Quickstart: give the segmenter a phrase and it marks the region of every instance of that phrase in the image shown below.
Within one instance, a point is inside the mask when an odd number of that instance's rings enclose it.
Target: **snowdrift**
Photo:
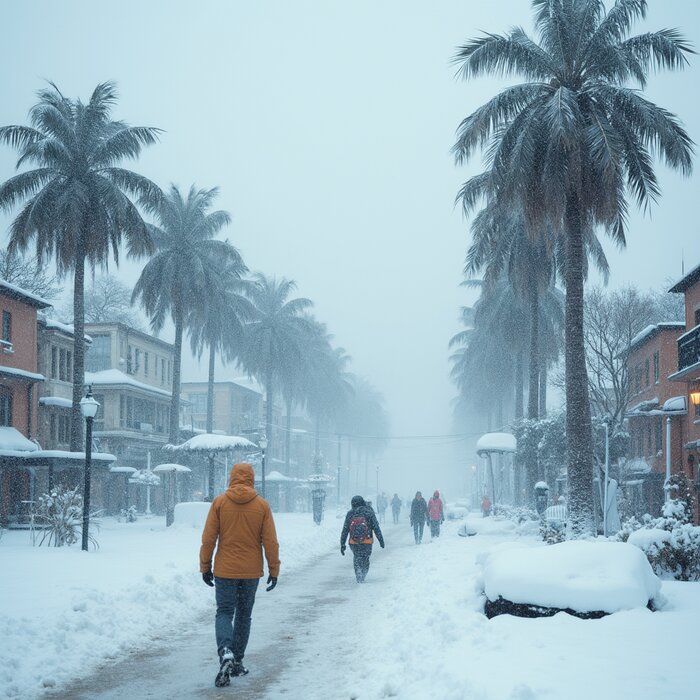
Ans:
[[[550,616],[562,611],[584,618],[596,618],[623,610],[647,607],[654,610],[654,600],[659,595],[661,583],[641,550],[627,543],[600,541],[570,541],[548,546],[520,548],[496,552],[485,559],[483,570],[483,591],[486,597],[485,612],[488,618],[501,614],[511,614],[526,617]]]

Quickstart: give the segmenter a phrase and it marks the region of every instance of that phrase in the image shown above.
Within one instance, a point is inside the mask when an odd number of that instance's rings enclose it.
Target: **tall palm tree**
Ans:
[[[213,417],[215,366],[217,354],[228,362],[236,360],[243,349],[245,338],[245,324],[254,318],[254,308],[247,295],[248,282],[241,277],[249,270],[240,258],[238,261],[227,260],[223,262],[214,259],[211,269],[207,270],[207,303],[202,312],[198,307],[190,309],[185,324],[189,331],[192,353],[199,359],[208,348],[208,384],[206,430],[209,433],[213,432]]]
[[[520,75],[525,82],[506,88],[462,121],[454,149],[458,164],[467,160],[478,147],[487,146],[488,171],[466,183],[460,194],[466,206],[472,206],[484,188],[504,207],[522,206],[530,235],[535,236],[547,222],[565,237],[566,336],[565,341],[569,500],[572,531],[576,533],[590,531],[594,517],[592,479],[593,449],[583,334],[584,239],[587,231],[600,226],[620,245],[624,245],[629,195],[645,208],[657,200],[660,191],[651,156],[658,153],[669,166],[688,175],[692,169],[692,141],[674,115],[644,98],[640,91],[628,87],[630,82],[644,88],[649,71],[656,68],[682,69],[692,48],[677,30],[667,29],[629,37],[633,22],[646,16],[647,0],[617,0],[608,11],[603,0],[533,0],[537,42],[518,26],[505,35],[488,34],[461,46],[455,59],[464,79],[484,75]]]
[[[243,269],[244,265],[238,251],[226,241],[214,238],[231,220],[227,211],[209,211],[218,193],[218,188],[198,189],[193,185],[185,198],[176,186],[172,185],[154,212],[159,224],[148,226],[157,250],[144,268],[134,288],[132,301],[139,300],[150,319],[152,331],[159,332],[169,316],[175,325],[174,355],[169,432],[169,443],[176,444],[179,439],[180,383],[183,335],[187,319],[195,312],[205,316],[209,305],[208,295],[211,291],[213,278],[223,265],[230,265],[234,269]]]
[[[85,265],[106,267],[111,257],[118,265],[120,247],[125,244],[128,257],[138,258],[153,252],[153,241],[134,201],[152,211],[163,197],[158,187],[146,178],[120,166],[123,161],[137,158],[143,148],[156,142],[160,130],[150,127],[134,127],[110,117],[118,98],[115,83],[106,82],[97,85],[88,102],[65,97],[53,83],[37,93],[39,100],[31,109],[29,115],[30,126],[15,125],[0,128],[0,141],[20,151],[17,168],[30,163],[34,168],[14,176],[0,186],[0,207],[7,211],[19,204],[24,205],[10,226],[9,252],[24,251],[34,242],[38,260],[53,259],[61,276],[73,273],[74,362],[70,446],[73,451],[80,449],[83,421],[79,408],[84,388],[84,299]]]
[[[253,278],[249,293],[255,310],[253,320],[247,325],[245,349],[241,356],[241,364],[250,375],[254,376],[265,386],[266,400],[266,433],[269,454],[273,455],[273,404],[275,393],[281,391],[286,377],[298,376],[299,368],[303,366],[306,346],[314,330],[314,323],[307,314],[313,303],[307,298],[289,298],[296,288],[296,282],[283,278],[268,277],[258,272]]]

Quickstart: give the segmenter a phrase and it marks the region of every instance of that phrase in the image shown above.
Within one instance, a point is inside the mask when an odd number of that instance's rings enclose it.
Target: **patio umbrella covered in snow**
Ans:
[[[165,478],[164,484],[166,492],[165,496],[166,506],[166,526],[171,526],[174,520],[175,492],[177,484],[177,473],[187,473],[192,472],[190,468],[186,466],[174,463],[165,463],[155,466],[152,471],[158,473],[162,473]]]

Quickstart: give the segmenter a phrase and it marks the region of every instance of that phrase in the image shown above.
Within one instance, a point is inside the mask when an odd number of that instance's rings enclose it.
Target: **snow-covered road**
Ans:
[[[278,588],[270,594],[259,588],[246,662],[252,672],[245,678],[233,679],[230,689],[214,689],[213,681],[217,668],[213,633],[214,593],[203,585],[195,590],[211,602],[208,615],[194,609],[188,623],[154,641],[148,641],[81,680],[43,693],[49,700],[116,700],[212,698],[245,698],[251,700],[376,700],[393,697],[408,700],[617,700],[623,696],[643,700],[689,700],[697,696],[694,636],[700,625],[700,583],[664,582],[662,592],[667,604],[654,614],[645,608],[620,612],[598,620],[582,620],[564,614],[533,620],[502,616],[488,621],[484,616],[479,591],[480,556],[499,548],[544,546],[533,537],[518,537],[511,522],[471,518],[480,534],[469,538],[456,537],[458,524],[447,522],[441,539],[415,547],[408,524],[385,525],[386,550],[375,549],[366,585],[355,584],[351,556],[341,557],[336,546],[341,520],[326,520],[323,528],[304,532],[313,536],[306,546],[324,554],[311,556],[281,576]]]

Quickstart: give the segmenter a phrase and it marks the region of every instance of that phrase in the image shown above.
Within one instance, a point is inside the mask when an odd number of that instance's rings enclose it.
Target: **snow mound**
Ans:
[[[663,547],[664,543],[671,541],[671,532],[657,528],[642,528],[631,533],[627,541],[631,544],[645,551],[654,546],[658,548]]]
[[[631,544],[615,542],[568,541],[556,545],[521,549],[510,549],[492,554],[485,560],[483,580],[486,597],[492,602],[502,598],[513,603],[561,609],[571,609],[582,613],[600,611],[607,613],[645,607],[659,595],[661,583],[641,550]]]
[[[174,524],[180,527],[193,528],[202,530],[211,505],[209,502],[183,502],[176,504],[174,511]]]

